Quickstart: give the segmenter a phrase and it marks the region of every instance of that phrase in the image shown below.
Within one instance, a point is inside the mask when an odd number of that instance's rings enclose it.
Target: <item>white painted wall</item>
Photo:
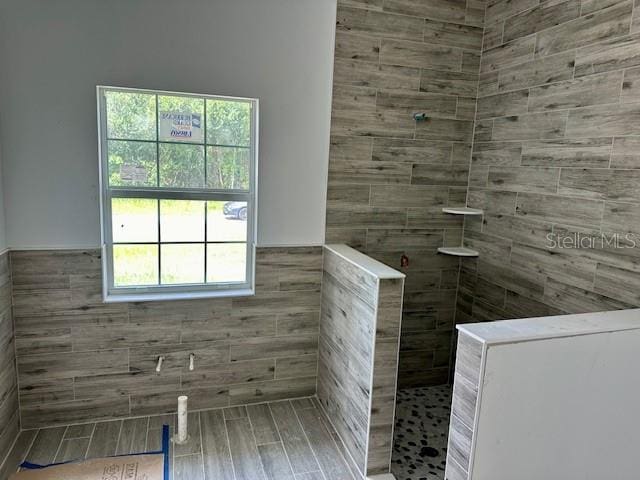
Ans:
[[[596,480],[603,479],[634,480],[638,478],[640,466],[638,429],[640,425],[640,377],[637,366],[640,349],[640,329],[488,346],[484,379],[482,386],[472,476],[472,480],[534,480],[547,479]],[[636,323],[640,315],[636,310]]]
[[[99,84],[259,98],[261,107],[258,241],[260,245],[298,245],[323,244],[336,0],[55,0],[0,0],[0,141],[4,149],[6,215],[9,246],[18,248],[92,246],[99,245],[98,174],[95,87]]]

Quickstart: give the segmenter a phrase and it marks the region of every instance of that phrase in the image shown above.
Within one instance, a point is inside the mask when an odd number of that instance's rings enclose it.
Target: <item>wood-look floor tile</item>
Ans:
[[[148,428],[150,430],[157,429],[161,429],[165,424],[171,426],[169,427],[174,427],[176,423],[176,414],[166,414],[164,415],[157,415],[149,417],[149,421]]]
[[[204,472],[206,480],[234,480],[234,475],[225,423],[223,415],[220,410],[202,411],[201,416],[202,449],[204,456]]]
[[[314,408],[316,408],[312,398],[303,398],[301,399],[295,399],[291,401],[291,403],[296,411],[303,409]]]
[[[317,472],[313,472],[302,474],[296,475],[295,478],[297,480],[326,480],[322,473],[323,472],[318,471]]]
[[[282,443],[269,443],[271,444],[259,445],[258,449],[260,457],[266,476],[268,480],[293,480],[294,478],[290,464],[283,447]]]
[[[87,458],[98,458],[115,455],[122,426],[123,420],[118,420],[116,421],[100,422],[96,424],[87,453]]]
[[[227,411],[230,416],[247,415],[225,420],[223,409],[190,413],[189,418],[190,442],[180,446],[170,443],[170,470],[176,480],[353,480],[327,420],[317,408],[317,402],[311,398],[302,398],[292,401],[282,401],[252,405]],[[28,431],[22,433],[10,454],[11,464],[17,466],[24,458],[35,463],[43,464],[134,453],[161,449],[162,426],[170,423],[170,436],[174,431],[175,414],[154,416]],[[0,478],[8,477],[13,471],[10,465],[1,470],[7,474]]]
[[[64,439],[71,439],[78,438],[91,437],[93,433],[95,427],[95,423],[86,423],[88,424],[73,425],[69,426],[66,431],[64,435]]]
[[[0,466],[0,478],[7,478],[18,470],[18,466],[24,461],[33,442],[38,432],[37,430],[25,430],[20,433],[16,441],[8,453],[3,465]]]
[[[203,461],[202,454],[193,454],[191,455],[180,456],[175,458],[174,463],[173,476],[174,480],[204,480]]]
[[[229,439],[231,454],[236,480],[266,480],[249,421],[246,417],[225,421]]]
[[[253,430],[257,445],[267,444],[280,441],[280,437],[270,410],[268,404],[255,404],[247,407],[248,414]]]
[[[136,453],[140,453],[145,451],[149,418],[147,417],[143,417],[141,418],[127,419],[123,421],[122,431],[121,432],[116,451],[116,455],[122,455]]]
[[[289,401],[271,403],[270,407],[287,454],[291,462],[295,474],[318,471],[320,469],[304,432],[296,416],[295,410]]]
[[[62,442],[55,458],[55,463],[61,463],[80,460],[84,459],[89,445],[90,439],[89,437],[83,437],[79,438],[74,438],[64,439]]]
[[[317,459],[325,476],[334,480],[354,480],[349,468],[338,449],[330,433],[325,427],[319,411],[314,409],[305,409],[297,412],[298,416]]]
[[[53,462],[58,449],[67,427],[54,427],[39,430],[29,452],[26,457],[26,460],[32,463],[43,465],[47,465]]]
[[[225,420],[229,420],[243,418],[247,418],[247,410],[245,406],[235,406],[233,407],[228,407],[223,409]]]

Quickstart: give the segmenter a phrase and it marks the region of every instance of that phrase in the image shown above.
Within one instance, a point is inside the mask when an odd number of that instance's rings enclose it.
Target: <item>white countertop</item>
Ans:
[[[552,338],[585,335],[618,331],[640,329],[640,309],[629,309],[616,311],[529,318],[458,325],[457,329],[486,344],[510,343]]]
[[[405,278],[406,275],[370,257],[344,244],[332,244],[328,245],[325,245],[325,247],[346,260],[352,263],[376,277],[380,279],[394,279]]]

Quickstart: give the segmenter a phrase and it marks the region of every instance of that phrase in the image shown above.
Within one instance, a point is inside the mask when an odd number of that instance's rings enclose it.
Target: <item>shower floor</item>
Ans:
[[[179,480],[355,480],[335,438],[336,434],[313,398],[307,398],[189,413],[189,440],[186,445],[171,445],[171,479]],[[23,460],[43,464],[156,450],[161,448],[161,430],[164,423],[173,429],[177,420],[174,414],[22,431],[5,465],[0,471],[0,478],[4,479],[14,472]]]
[[[398,390],[397,397],[395,435],[395,440],[392,458],[392,471],[398,480],[443,480],[445,471],[449,421],[451,409],[451,386],[446,386]]]

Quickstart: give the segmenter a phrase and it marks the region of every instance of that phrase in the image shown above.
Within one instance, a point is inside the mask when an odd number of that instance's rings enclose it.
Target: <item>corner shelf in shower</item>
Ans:
[[[476,215],[483,215],[483,210],[466,207],[445,207],[441,210],[445,213],[457,215],[467,215],[471,216]]]
[[[438,248],[438,253],[454,256],[463,257],[478,257],[480,252],[466,247],[460,246],[462,247],[442,247]],[[458,215],[479,216],[484,214],[483,210],[466,207],[443,207],[442,212],[449,214]]]
[[[478,257],[480,253],[475,250],[469,248],[463,247],[438,247],[438,253],[454,256],[465,257]]]

